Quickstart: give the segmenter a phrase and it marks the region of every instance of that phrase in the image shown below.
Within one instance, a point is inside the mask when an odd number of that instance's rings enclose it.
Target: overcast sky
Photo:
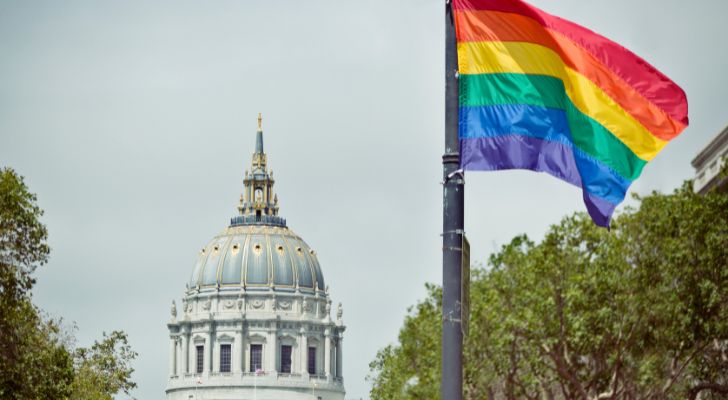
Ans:
[[[266,150],[276,177],[282,216],[318,253],[334,302],[343,302],[346,332],[344,369],[347,398],[368,398],[367,367],[378,349],[395,341],[407,307],[425,296],[424,283],[441,281],[441,156],[443,149],[443,0],[355,1],[230,1],[198,2],[178,1],[0,1],[0,165],[14,167],[38,196],[50,234],[51,262],[38,270],[35,300],[44,310],[78,324],[79,345],[88,345],[105,331],[125,329],[140,358],[134,363],[137,399],[163,399],[168,371],[168,319],[171,299],[180,300],[198,250],[226,226],[235,209],[253,148],[257,113],[263,112]],[[615,39],[659,68],[688,92],[691,126],[648,165],[633,192],[670,191],[693,173],[689,160],[727,124],[728,52],[724,30],[728,1],[660,1],[533,0],[536,5]],[[583,209],[580,190],[548,176],[522,171],[467,174],[466,225],[474,261],[484,261],[493,250],[523,231],[537,239],[564,215]]]

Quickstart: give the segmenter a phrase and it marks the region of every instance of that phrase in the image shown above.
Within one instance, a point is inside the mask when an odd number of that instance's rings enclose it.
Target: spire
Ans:
[[[239,215],[231,220],[231,226],[255,224],[285,226],[285,219],[278,217],[278,199],[273,190],[274,182],[272,171],[267,168],[267,156],[263,148],[262,116],[259,112],[258,119],[258,125],[256,136],[255,151],[252,155],[251,171],[245,171],[243,192],[238,208]]]
[[[263,141],[262,122],[262,113],[258,113],[258,126],[256,134],[255,152],[252,159],[252,172],[260,171],[265,172],[266,168],[266,155],[264,151]]]
[[[263,143],[262,122],[262,113],[258,113],[258,126],[256,136],[256,150],[255,152],[259,154],[263,154],[264,152]]]

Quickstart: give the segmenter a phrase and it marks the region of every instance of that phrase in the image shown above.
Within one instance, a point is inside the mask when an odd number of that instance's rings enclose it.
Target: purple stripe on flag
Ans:
[[[512,169],[526,169],[541,172],[545,172],[581,188],[582,183],[571,148],[559,142],[544,140],[522,135],[508,135],[504,136],[485,137],[461,140],[461,166],[467,170],[484,170],[488,171]]]
[[[595,222],[601,226],[608,226],[616,205],[594,194],[590,193],[583,187],[581,177],[574,157],[573,148],[563,143],[545,140],[527,136],[515,135],[484,137],[465,139],[460,139],[461,165],[465,170],[483,170],[488,171],[512,169],[526,169],[538,172],[544,172],[574,185],[582,188],[584,201],[590,214]]]
[[[583,194],[584,202],[587,208],[588,212],[595,224],[604,227],[609,227],[611,219],[617,204],[613,204],[599,197],[589,193],[585,190],[583,190]]]

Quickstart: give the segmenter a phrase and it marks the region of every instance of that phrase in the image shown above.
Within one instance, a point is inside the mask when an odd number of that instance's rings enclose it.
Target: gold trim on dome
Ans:
[[[209,258],[212,254],[211,250],[210,252],[211,247],[219,238],[215,237],[205,246],[204,259],[199,269],[197,278],[196,287],[201,288],[204,286],[204,272]]]
[[[251,237],[250,233],[245,236],[245,241],[243,253],[242,258],[243,256],[241,283],[242,287],[247,287],[247,278],[248,260],[248,256],[250,244]]]
[[[215,251],[219,253],[221,246],[222,248],[224,252],[219,258],[217,263],[215,277],[216,275],[215,284],[208,284],[205,286],[211,286],[216,287],[221,283],[222,266],[226,257],[228,253],[227,250],[229,245],[232,241],[232,236],[227,236],[224,240],[222,247],[219,242],[215,246]]]
[[[205,250],[204,246],[198,254],[198,259],[196,264],[194,265],[192,273],[193,276],[191,277],[194,282],[194,286],[190,287],[191,290],[194,287],[200,287],[200,272],[204,266],[204,261],[205,263],[207,254]],[[197,274],[194,273],[197,272]]]
[[[256,225],[241,225],[226,227],[198,252],[198,260],[201,265],[194,278],[193,287],[209,289],[215,287],[224,288],[237,287],[272,288],[314,290],[324,290],[318,287],[317,259],[315,250],[311,249],[301,237],[288,227],[284,226]],[[249,252],[256,252],[259,257],[264,245],[268,251],[267,260],[267,283],[248,283],[247,276],[249,265],[249,258],[254,255]],[[223,276],[225,264],[229,258],[238,256],[242,257],[241,263],[230,266],[234,268],[241,268],[240,283],[223,283]],[[277,271],[273,257],[282,257],[277,260],[282,263],[281,268],[292,273],[293,284],[276,283]],[[206,268],[210,257],[220,257],[212,268],[216,268],[216,282],[204,284]],[[304,269],[311,280],[311,286],[304,286],[299,282]],[[265,243],[259,240],[254,241],[253,235],[264,236]],[[279,238],[274,243],[273,234]],[[255,249],[255,244],[259,245],[259,250]],[[239,254],[243,246],[242,255]],[[279,253],[274,255],[275,250]]]
[[[290,265],[290,269],[293,276],[293,285],[279,284],[275,283],[275,265],[272,260],[272,250],[271,252],[271,270],[273,271],[273,275],[271,281],[271,286],[278,288],[286,288],[295,289],[297,286],[296,274],[297,268],[295,268],[295,264],[291,262]],[[278,236],[285,242],[285,236],[281,234],[277,234],[274,236]],[[281,268],[284,269],[285,267],[285,263],[282,263]],[[280,252],[283,253],[285,259],[285,251],[281,250]],[[282,247],[280,244],[277,246]]]
[[[296,288],[300,286],[299,279],[299,269],[296,264],[292,254],[293,252],[290,251],[291,247],[288,241],[288,239],[285,235],[281,235],[282,238],[286,246],[289,250],[287,254],[289,259],[291,263],[291,267],[294,272],[293,274],[294,276],[294,287],[297,287]]]
[[[251,283],[247,281],[247,270],[246,268],[245,285],[247,287],[269,287],[269,283],[268,282],[264,283]],[[250,238],[249,241],[252,241],[252,235],[264,236],[265,235],[259,232],[255,231],[248,236]],[[247,248],[249,249],[251,247],[251,243],[248,243]],[[260,257],[260,253],[255,256]],[[270,272],[268,272],[268,277],[270,276]],[[246,259],[246,264],[247,262],[247,257]],[[256,242],[256,244],[260,244],[258,243]]]
[[[266,233],[264,236],[266,242],[266,246],[268,250],[267,252],[268,266],[268,285],[273,288],[274,284],[274,266],[272,260],[272,253],[270,243],[270,235]]]
[[[318,290],[318,272],[316,266],[316,264],[312,258],[312,257],[307,254],[307,252],[302,252],[303,256],[307,259],[310,266],[311,271],[313,279],[313,283],[312,288],[313,286],[314,291]]]

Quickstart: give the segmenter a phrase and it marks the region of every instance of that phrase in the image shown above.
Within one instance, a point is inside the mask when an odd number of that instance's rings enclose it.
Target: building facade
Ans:
[[[693,188],[696,193],[703,194],[715,187],[721,187],[728,184],[727,180],[721,178],[719,173],[722,167],[723,158],[728,157],[728,127],[726,127],[693,159],[691,163],[696,172],[693,182]]]
[[[246,171],[237,215],[232,218],[229,225],[200,250],[179,309],[173,300],[169,328],[169,379],[166,391],[167,400],[240,400],[244,399],[265,400],[343,400],[345,392],[343,382],[343,335],[342,308],[339,302],[335,318],[331,317],[331,299],[315,252],[297,235],[287,227],[286,220],[278,215],[278,199],[273,189],[275,183],[263,147],[263,134],[259,115],[255,149],[250,172]]]

